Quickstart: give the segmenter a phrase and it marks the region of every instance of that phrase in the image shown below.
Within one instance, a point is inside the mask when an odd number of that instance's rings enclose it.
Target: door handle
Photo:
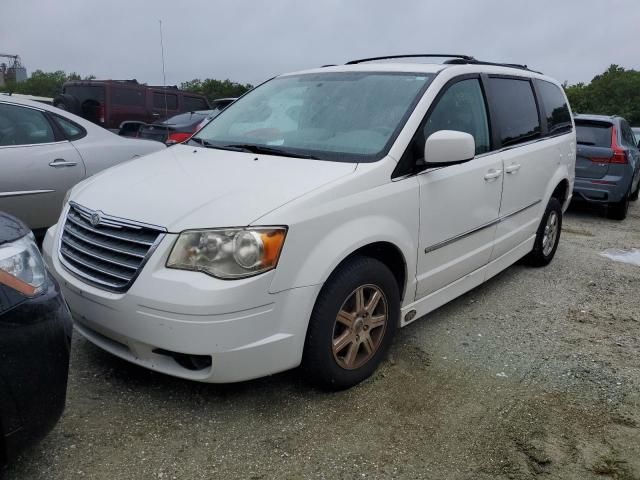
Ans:
[[[490,169],[484,176],[485,181],[490,182],[495,180],[501,176],[502,172],[502,170],[498,169]]]
[[[76,166],[78,162],[65,161],[64,159],[58,158],[49,163],[49,166],[55,168]]]
[[[512,174],[517,172],[521,167],[521,164],[512,164],[505,168],[505,172],[508,174]]]

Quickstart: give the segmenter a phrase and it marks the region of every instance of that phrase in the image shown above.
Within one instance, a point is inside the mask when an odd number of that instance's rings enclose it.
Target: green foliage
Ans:
[[[254,87],[249,84],[243,85],[227,79],[223,81],[214,79],[207,79],[203,80],[197,79],[181,83],[180,89],[200,94],[205,96],[210,100],[214,100],[219,98],[234,97],[239,97],[247,91]]]
[[[623,116],[632,126],[640,125],[640,72],[632,69],[628,71],[617,65],[611,65],[607,71],[594,77],[590,84],[579,83],[575,85],[564,86],[574,113],[613,115]]]
[[[79,80],[83,79],[80,75],[74,72],[68,74],[61,70],[53,72],[45,72],[41,70],[35,70],[27,80],[17,83],[8,81],[4,87],[4,91],[15,93],[25,94],[37,96],[54,97],[62,92],[62,85],[69,80]],[[88,76],[83,78],[86,80],[94,79],[94,76]]]

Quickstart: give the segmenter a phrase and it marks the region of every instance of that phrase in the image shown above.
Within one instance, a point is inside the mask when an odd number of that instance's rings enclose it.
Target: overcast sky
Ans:
[[[561,81],[588,81],[613,63],[640,70],[640,0],[268,0],[135,1],[131,0],[0,0],[0,53],[19,53],[30,74],[35,69],[75,71],[83,75],[93,74],[100,78],[135,79],[154,84],[162,84],[159,18],[163,23],[167,84],[174,84],[195,78],[229,78],[238,82],[255,84],[279,73],[382,54],[440,52],[469,54],[485,60],[524,63]]]

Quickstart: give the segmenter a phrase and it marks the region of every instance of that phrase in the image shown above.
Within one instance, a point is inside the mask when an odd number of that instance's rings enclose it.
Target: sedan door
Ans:
[[[476,157],[470,161],[462,164],[427,170],[418,175],[420,186],[420,235],[418,257],[418,284],[416,298],[424,297],[460,279],[487,264],[490,258],[499,212],[503,179],[503,164],[499,154],[491,153],[489,127],[486,104],[479,78],[465,78],[448,86],[428,116],[422,128],[423,139],[440,130],[454,130],[472,134],[476,143]]]
[[[44,111],[31,106],[1,102],[0,107],[0,183],[0,210],[7,212],[21,219],[32,229],[47,228],[57,221],[66,192],[85,177],[85,167],[81,157],[72,144],[58,133],[45,115]]]

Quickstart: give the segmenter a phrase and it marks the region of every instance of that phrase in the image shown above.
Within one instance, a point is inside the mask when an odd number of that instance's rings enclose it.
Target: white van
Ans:
[[[247,93],[185,143],[97,174],[71,190],[59,223],[48,231],[44,245],[46,261],[61,285],[79,332],[94,344],[133,363],[171,375],[206,382],[236,382],[303,366],[309,379],[329,389],[347,388],[369,377],[383,358],[397,330],[485,281],[523,257],[533,266],[544,266],[552,260],[559,241],[563,212],[570,200],[574,180],[575,132],[569,105],[559,82],[521,66],[482,62],[466,56],[451,56],[444,64],[394,63],[378,58],[278,76]]]

